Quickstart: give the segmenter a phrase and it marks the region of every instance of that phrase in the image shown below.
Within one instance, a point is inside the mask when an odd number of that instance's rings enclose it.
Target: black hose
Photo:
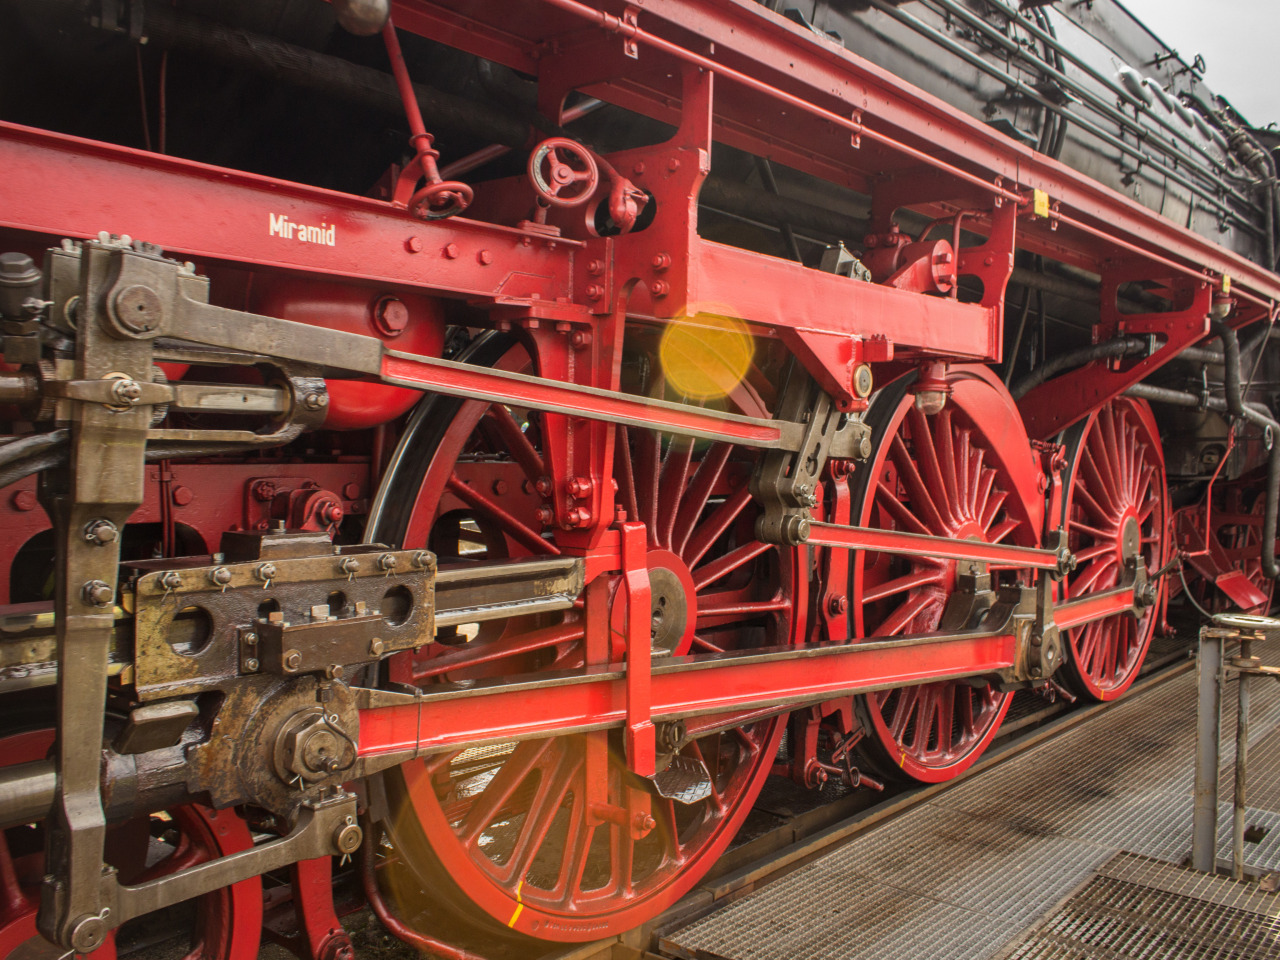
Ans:
[[[1233,329],[1221,320],[1213,320],[1211,326],[1223,346],[1224,362],[1224,386],[1228,411],[1232,416],[1252,422],[1270,430],[1270,452],[1266,490],[1266,502],[1262,532],[1261,556],[1263,574],[1271,579],[1280,579],[1280,569],[1276,562],[1275,544],[1277,519],[1280,514],[1280,423],[1244,402],[1240,364],[1240,349],[1237,335]]]
[[[1059,355],[1020,381],[1011,390],[1014,399],[1021,399],[1024,395],[1062,371],[1080,366],[1093,361],[1126,356],[1132,354],[1146,352],[1148,345],[1147,341],[1135,338],[1119,338]]]
[[[1018,357],[1030,309],[1032,294],[1031,286],[1025,286],[1024,291],[1024,296],[1016,332],[1012,348],[1007,357],[1007,367],[1004,377],[1004,385],[1008,387],[1015,371]]]
[[[48,432],[24,437],[0,446],[0,466],[5,466],[31,456],[36,456],[66,444],[70,436],[70,430],[65,427]]]

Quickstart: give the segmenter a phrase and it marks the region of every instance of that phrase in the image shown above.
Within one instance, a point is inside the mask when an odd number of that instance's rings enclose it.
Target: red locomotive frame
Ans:
[[[395,547],[420,547],[446,503],[491,519],[519,556],[556,556],[582,561],[581,620],[504,638],[530,652],[581,642],[566,676],[433,690],[427,681],[449,673],[428,656],[392,660],[390,678],[420,688],[362,692],[354,776],[493,743],[574,736],[584,791],[582,823],[639,843],[677,821],[656,798],[614,776],[654,777],[664,727],[687,720],[683,744],[732,728],[748,732],[740,778],[757,783],[778,749],[780,710],[800,707],[792,728],[814,743],[825,717],[853,737],[852,693],[886,705],[899,687],[975,676],[1039,683],[1045,629],[1089,634],[1092,623],[1153,617],[1171,517],[1151,483],[1164,468],[1148,415],[1121,394],[1209,332],[1211,313],[1237,328],[1278,316],[1280,277],[1009,139],[792,23],[741,0],[483,4],[405,0],[394,4],[388,45],[405,90],[396,27],[537,77],[541,112],[561,127],[571,93],[599,98],[674,127],[669,140],[604,156],[542,149],[566,189],[517,177],[472,188],[440,178],[430,137],[410,108],[417,160],[388,179],[384,198],[360,197],[25,127],[0,123],[0,227],[23,248],[106,230],[142,239],[214,276],[246,277],[290,303],[310,285],[334,284],[380,298],[465,302],[473,325],[508,334],[526,356],[483,364],[443,359],[444,321],[435,306],[411,316],[433,332],[401,350],[403,327],[263,322],[285,358],[326,366],[332,383],[367,384],[367,423],[391,422],[405,410],[399,387],[484,404],[540,411],[539,450],[506,432],[515,463],[468,467],[437,481],[436,511],[414,512]],[[622,362],[628,338],[681,325],[715,327],[721,317],[793,355],[835,411],[861,424],[871,385],[901,380],[901,408],[862,437],[835,441],[805,506],[784,502],[780,537],[699,533],[711,497],[744,504],[770,490],[749,484],[736,452],[793,457],[812,441],[803,418],[740,401],[723,410],[627,393]],[[871,196],[866,282],[702,239],[696,199],[709,171],[714,140]],[[199,553],[215,551],[222,531],[286,524],[321,531],[370,509],[382,464],[340,451],[330,462],[156,465],[134,523],[159,523],[175,555],[181,526],[199,533]],[[1016,250],[1027,250],[1103,276],[1098,341],[1121,335],[1153,337],[1148,357],[1084,365],[1013,401],[979,365],[1001,361],[1005,296]],[[484,865],[454,881],[479,912],[521,934],[577,941],[620,931],[651,917],[686,890],[729,841],[752,791],[739,783],[670,879],[613,877],[598,911],[585,894],[563,911],[517,876]],[[1099,571],[1054,601],[1050,575],[1071,575],[1070,501],[1055,440],[1077,424],[1125,447],[1127,477],[1108,478],[1115,533],[1094,531],[1090,557],[1112,548],[1143,556],[1136,579]],[[746,617],[769,619],[772,642],[740,651],[676,646],[670,663],[652,657],[650,608],[664,588],[659,571],[689,606],[687,636]],[[925,501],[941,503],[936,522],[884,524],[849,501],[846,478],[886,470],[922,518]],[[963,577],[1017,570],[1024,598],[992,600],[959,627],[941,612]],[[869,610],[912,576],[916,591],[933,582],[919,565],[872,574],[874,557],[938,560],[941,595],[895,611],[880,643]],[[636,438],[647,431],[708,441],[725,459],[691,505],[704,461],[686,457],[675,492],[657,478],[679,454]],[[30,478],[12,488],[5,504],[14,548],[47,527]],[[777,549],[774,592],[748,583],[713,607],[706,585]],[[242,313],[228,312],[225,326],[187,324],[177,338],[231,350]],[[1167,311],[1122,315],[1117,290],[1138,280],[1165,297]],[[996,702],[965,756],[918,774],[947,777],[973,761],[1005,710]],[[299,900],[313,951],[330,951],[331,913]],[[902,236],[894,219],[906,208],[947,229],[950,241]],[[1136,633],[1108,655],[1127,680],[1092,690],[1100,699],[1121,693],[1136,670],[1113,661],[1146,650]],[[813,785],[827,776],[812,748],[795,750],[787,773]],[[857,441],[891,444],[899,428],[910,434],[918,471]],[[1019,424],[1006,449],[982,448],[978,423]],[[474,441],[476,418],[460,417],[440,444],[461,449]],[[405,841],[408,850],[447,826],[433,808]],[[389,790],[411,797],[430,788],[431,763]],[[61,914],[45,930],[80,949],[73,915]],[[955,408],[959,433],[941,438],[933,404]],[[730,536],[721,568],[700,565],[714,539]],[[1108,470],[1087,448],[1068,472]],[[624,759],[610,758],[610,730],[623,730]],[[961,277],[981,282],[977,298],[958,296]],[[601,206],[619,229],[600,232]]]

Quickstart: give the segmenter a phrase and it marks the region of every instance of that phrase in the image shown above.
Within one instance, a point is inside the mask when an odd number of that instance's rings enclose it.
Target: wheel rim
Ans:
[[[386,827],[418,882],[460,896],[459,906],[483,923],[546,939],[583,940],[620,933],[657,914],[691,887],[727,846],[771,767],[783,729],[783,721],[774,718],[693,739],[681,753],[705,763],[714,780],[711,798],[688,807],[653,797],[654,830],[640,842],[615,825],[588,826],[583,803],[586,735],[509,743],[407,764],[386,776],[395,813]],[[751,457],[730,445],[675,442],[647,431],[618,429],[615,464],[619,504],[646,524],[656,655],[707,652],[795,642],[803,633],[803,599],[791,553],[754,541],[755,511],[747,488]],[[418,480],[419,495],[405,526],[404,545],[429,544],[445,562],[451,551],[486,560],[548,551],[555,543],[536,542],[536,481],[544,472],[538,417],[475,401],[443,405],[451,418]],[[479,630],[463,645],[432,644],[414,661],[401,657],[391,666],[391,679],[418,684],[580,666],[586,618],[581,608],[560,617],[531,619]],[[610,741],[607,779],[610,802],[619,804],[627,778],[617,742]],[[504,369],[525,369],[528,357],[516,348],[495,361]],[[473,494],[478,489],[506,491],[501,514]],[[609,614],[615,657],[623,627],[621,602]],[[511,451],[506,460],[488,457],[492,447]],[[379,528],[378,536],[398,540],[394,532]],[[692,735],[700,725],[694,717],[686,721]]]
[[[134,885],[167,876],[189,867],[252,847],[252,839],[246,824],[232,810],[216,811],[197,805],[187,805],[148,819],[141,825],[145,835],[151,836],[147,851],[160,850],[164,856],[147,868],[122,877],[122,881]],[[258,954],[262,917],[261,878],[255,877],[200,897],[196,902],[191,947],[184,960],[253,960]],[[35,939],[45,942],[35,927],[39,899],[39,879],[43,874],[43,846],[40,825],[28,825],[0,832],[0,958],[6,958]],[[54,741],[53,730],[37,730],[0,739],[1,766],[9,766],[45,758]],[[88,955],[93,960],[114,960],[119,930],[112,930],[101,948]],[[108,849],[112,844],[112,835],[140,825],[134,821],[108,829]]]
[[[907,381],[900,381],[880,392],[868,416],[876,442],[870,468],[853,474],[854,515],[863,526],[990,542],[1036,546],[1043,510],[1037,486],[1037,473],[1022,423],[1008,393],[985,368],[955,368],[947,377],[951,392],[941,412],[929,416],[917,410]],[[871,765],[921,782],[941,782],[968,768],[989,744],[1008,708],[1011,695],[965,681],[945,681],[899,688],[854,699],[867,734],[863,741]],[[855,631],[859,638],[881,638],[935,630],[963,565],[931,558],[912,558],[859,552],[851,559],[850,572]],[[1012,581],[1012,573],[992,569],[993,577]]]
[[[1152,575],[1164,565],[1164,537],[1169,511],[1165,471],[1157,425],[1147,403],[1123,396],[1108,403],[1070,433],[1067,446],[1071,455],[1065,505],[1069,547],[1077,559],[1077,568],[1063,582],[1063,595],[1069,598],[1109,589],[1121,581],[1126,557],[1138,552]],[[1111,700],[1121,695],[1136,678],[1156,627],[1160,605],[1159,599],[1138,618],[1123,613],[1067,631],[1069,654],[1066,674],[1076,688],[1095,700]]]

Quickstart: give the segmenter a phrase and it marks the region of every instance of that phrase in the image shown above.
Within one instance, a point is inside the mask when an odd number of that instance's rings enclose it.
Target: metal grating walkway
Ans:
[[[1280,958],[1280,896],[1222,878],[1212,877],[1159,861],[1122,853],[1103,866],[1076,894],[1017,943],[999,954],[999,960],[1094,960],[1098,958],[1143,957],[1167,960],[1198,960],[1208,958]]]
[[[1205,900],[1190,888],[1141,890],[1140,867],[1171,869],[1189,856],[1196,702],[1194,671],[1189,671],[938,795],[900,817],[708,916],[664,937],[660,945],[669,956],[753,960],[913,960],[986,960],[997,957],[1280,957],[1273,907]],[[1246,845],[1246,861],[1265,871],[1280,870],[1280,738],[1270,736],[1280,724],[1280,684],[1255,683],[1250,758],[1250,823],[1266,831],[1260,842]],[[1157,912],[1156,895],[1169,901],[1165,906],[1201,910],[1193,922],[1205,941],[1188,952],[1174,950],[1171,925],[1141,949],[1141,930],[1119,940],[1122,917],[1096,919],[1098,931],[1085,929],[1082,897],[1141,914]],[[1219,858],[1230,858],[1230,779],[1224,776],[1219,819]],[[1234,752],[1234,685],[1224,695],[1223,733],[1224,771]],[[1268,662],[1280,662],[1280,641],[1260,644]],[[1040,939],[1022,940],[1031,929]],[[1173,888],[1172,873],[1161,881]]]

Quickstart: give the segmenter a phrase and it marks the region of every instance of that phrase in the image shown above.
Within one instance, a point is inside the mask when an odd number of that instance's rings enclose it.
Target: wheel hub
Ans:
[[[1136,517],[1130,511],[1121,522],[1120,531],[1117,546],[1122,563],[1127,563],[1137,557],[1140,551],[1141,543],[1141,531]]]
[[[652,550],[645,557],[650,582],[651,644],[654,652],[680,655],[687,652],[692,642],[697,615],[696,589],[689,567],[674,553],[664,550]],[[620,589],[615,597],[611,612],[611,624],[616,637],[625,636],[626,624],[625,603]]]

